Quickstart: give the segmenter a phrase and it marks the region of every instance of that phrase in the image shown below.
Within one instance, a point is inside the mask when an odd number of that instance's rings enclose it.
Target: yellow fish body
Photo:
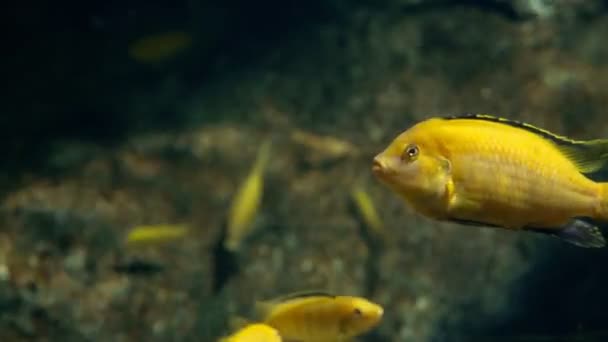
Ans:
[[[596,183],[584,175],[601,169],[608,160],[608,140],[574,141],[524,123],[483,115],[467,115],[462,117],[433,118],[420,122],[396,137],[386,149],[375,157],[372,170],[379,179],[400,195],[417,212],[434,219],[472,225],[490,226],[519,230],[526,230],[550,234],[582,247],[604,247],[605,241],[597,227],[584,218],[608,222],[608,183]]]
[[[382,221],[375,207],[371,198],[367,192],[360,187],[356,187],[351,192],[351,198],[359,211],[361,217],[373,236],[381,241],[385,240],[387,235]]]
[[[270,156],[270,140],[266,140],[260,147],[258,153],[255,163],[246,179],[238,190],[232,202],[227,221],[226,237],[224,243],[224,247],[230,251],[236,251],[240,246],[242,241],[251,230],[262,200],[264,183],[263,173]]]
[[[133,228],[127,235],[124,242],[128,245],[153,244],[168,242],[185,236],[188,232],[188,228],[183,225],[141,225]]]
[[[285,341],[312,342],[334,342],[347,341],[374,328],[380,321],[383,314],[382,307],[363,298],[348,296],[337,296],[319,292],[315,292],[297,294],[268,302],[258,303],[257,310],[263,322],[277,329]]]
[[[223,338],[218,341],[220,342],[281,342],[282,338],[277,330],[265,324],[259,323],[252,323],[239,330],[233,334],[229,336]]]

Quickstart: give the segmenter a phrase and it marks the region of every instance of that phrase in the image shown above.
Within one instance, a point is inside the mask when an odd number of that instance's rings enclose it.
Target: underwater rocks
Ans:
[[[560,17],[576,15],[597,15],[607,10],[605,2],[598,0],[513,0],[495,0],[492,2],[506,6],[510,6],[518,17],[525,19],[544,19],[557,16]]]
[[[459,5],[473,7],[497,13],[513,19],[522,20],[541,20],[556,17],[565,17],[575,15],[596,15],[600,14],[608,9],[605,3],[601,0],[390,0],[384,2],[391,4],[408,8],[420,10],[429,9],[439,9]]]
[[[594,12],[592,21],[577,17],[567,21],[537,20],[515,21],[500,13],[481,10],[468,1],[466,6],[429,6],[423,11],[387,11],[358,8],[338,23],[328,23],[284,41],[247,67],[227,64],[225,78],[210,85],[193,77],[187,87],[170,75],[171,85],[118,104],[123,112],[141,112],[141,122],[159,106],[166,121],[175,112],[197,123],[171,132],[164,126],[145,132],[133,132],[112,146],[101,147],[75,142],[55,146],[46,157],[45,172],[31,170],[18,179],[1,179],[5,184],[0,213],[0,340],[36,338],[83,340],[211,340],[228,331],[228,318],[249,313],[254,301],[299,290],[316,289],[366,296],[386,307],[382,322],[367,341],[438,341],[473,340],[467,333],[486,333],[492,319],[503,322],[525,321],[525,304],[511,300],[523,291],[537,292],[549,285],[542,270],[559,254],[559,264],[585,270],[604,263],[578,251],[574,263],[566,263],[571,252],[559,242],[531,235],[434,223],[416,215],[370,177],[371,159],[395,133],[428,116],[478,111],[523,120],[578,138],[608,136],[608,126],[603,117],[607,102],[608,49],[601,39],[608,34],[608,19]],[[225,266],[213,255],[232,196],[249,170],[262,139],[273,134],[278,138],[267,171],[264,199],[254,229],[235,258],[239,271],[227,278],[218,292],[213,292],[214,268]],[[348,206],[352,186],[361,184],[375,204],[393,242],[381,248],[372,248],[361,234],[357,219]],[[191,237],[163,245],[132,249],[123,245],[124,237],[134,225],[184,223],[194,228]],[[555,1],[546,8],[519,1],[515,12],[538,12],[538,18],[549,18],[572,6],[598,2]],[[575,304],[552,292],[559,309],[584,314]],[[569,272],[571,281],[585,285],[591,278],[588,273]],[[586,303],[584,287],[573,298]],[[432,1],[399,2],[419,6]],[[534,312],[543,312],[544,304],[538,301]],[[184,64],[184,74],[195,69]]]
[[[237,253],[238,272],[230,277],[217,294],[211,292],[214,258],[212,248],[222,226],[232,194],[248,170],[265,132],[226,123],[175,135],[135,137],[126,144],[83,165],[68,176],[49,182],[40,180],[11,193],[2,202],[5,253],[0,260],[8,269],[3,285],[3,303],[19,307],[3,311],[6,333],[40,338],[70,336],[83,339],[212,339],[226,332],[230,317],[250,314],[255,301],[287,293],[312,289],[366,296],[382,304],[388,313],[380,327],[369,336],[374,339],[411,338],[424,341],[435,334],[434,322],[450,312],[453,303],[482,294],[494,300],[495,291],[508,285],[509,280],[525,268],[514,244],[518,237],[490,231],[463,231],[414,217],[394,198],[368,177],[369,161],[357,155],[343,156],[330,164],[307,164],[306,146],[292,140],[287,130],[278,139],[266,172],[265,198],[254,230]],[[363,184],[380,211],[394,243],[374,251],[360,233],[358,220],[349,208],[349,192],[355,184]],[[121,242],[134,224],[170,223],[178,221],[194,227],[191,237],[158,246],[152,245],[132,249]],[[140,272],[151,265],[159,265],[153,272]],[[494,311],[502,306],[494,303],[487,310]]]

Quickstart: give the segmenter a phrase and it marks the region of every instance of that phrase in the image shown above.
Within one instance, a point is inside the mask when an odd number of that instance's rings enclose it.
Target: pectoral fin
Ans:
[[[504,228],[495,224],[484,222],[480,220],[462,219],[456,217],[463,217],[462,215],[470,214],[473,213],[473,217],[480,211],[482,207],[480,203],[467,197],[455,193],[453,183],[449,182],[447,188],[448,192],[448,217],[444,220],[454,223],[462,225],[482,227],[487,227]]]
[[[551,235],[559,238],[564,241],[580,247],[589,248],[600,248],[605,247],[606,243],[604,238],[599,228],[592,224],[580,219],[574,219],[560,228],[547,228],[525,227],[523,228],[526,230]]]
[[[482,210],[482,204],[479,202],[461,193],[456,193],[453,186],[448,193],[448,201],[447,206],[448,218],[458,220],[457,217],[477,217],[479,212]],[[471,220],[471,222],[481,222],[479,221]],[[467,221],[466,219],[461,221]]]

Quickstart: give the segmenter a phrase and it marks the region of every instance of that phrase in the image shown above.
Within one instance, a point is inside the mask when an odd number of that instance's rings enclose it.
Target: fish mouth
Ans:
[[[373,174],[377,175],[375,176],[380,176],[384,174],[386,169],[386,166],[379,157],[375,157],[373,161],[372,170]]]

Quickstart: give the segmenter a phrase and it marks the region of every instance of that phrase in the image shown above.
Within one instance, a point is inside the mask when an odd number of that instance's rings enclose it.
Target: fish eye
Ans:
[[[409,144],[405,149],[402,155],[402,159],[405,160],[409,160],[411,161],[415,159],[418,155],[419,154],[419,150],[418,146],[414,144]]]
[[[362,310],[358,309],[360,308],[356,308],[353,310],[353,314],[358,317],[361,317],[363,314]]]

